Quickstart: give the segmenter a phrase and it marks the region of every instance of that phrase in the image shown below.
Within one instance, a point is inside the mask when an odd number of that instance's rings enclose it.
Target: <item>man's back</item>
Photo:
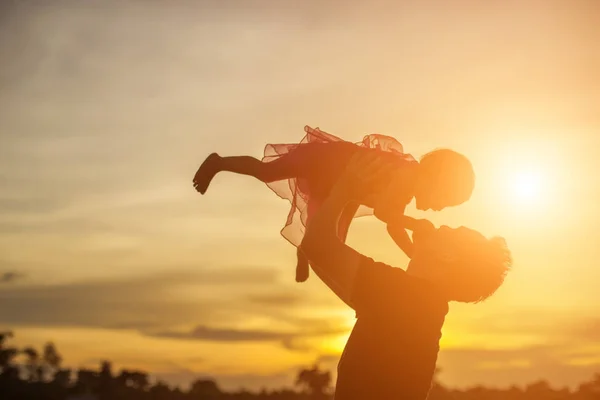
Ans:
[[[427,282],[411,276],[402,270],[368,259],[359,268],[352,297],[352,301],[357,313],[357,322],[349,339],[339,364],[335,400],[360,399],[376,399],[381,400],[392,399],[421,400],[427,397],[435,369],[444,318],[448,311],[448,305]]]

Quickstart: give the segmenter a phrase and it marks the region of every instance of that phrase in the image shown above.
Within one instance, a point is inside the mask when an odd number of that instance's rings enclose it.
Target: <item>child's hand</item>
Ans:
[[[382,221],[389,224],[399,219],[403,216],[407,204],[406,197],[404,194],[404,183],[402,175],[397,171],[393,171],[389,176],[389,180],[386,184],[383,191],[378,194],[374,209],[374,215]]]
[[[372,207],[372,199],[377,198],[378,194],[365,197],[365,188],[369,188],[377,192],[381,192],[385,184],[386,178],[385,172],[389,170],[392,166],[389,160],[384,159],[376,151],[367,151],[363,152],[356,152],[347,165],[345,170],[340,177],[332,189],[333,192],[342,193],[354,200]]]
[[[436,230],[435,225],[430,221],[426,219],[415,219],[415,227],[414,231],[425,232],[431,232]]]
[[[406,255],[410,258],[412,258],[414,250],[414,246],[406,230],[402,226],[394,224],[388,224],[387,229],[390,236],[393,240]]]

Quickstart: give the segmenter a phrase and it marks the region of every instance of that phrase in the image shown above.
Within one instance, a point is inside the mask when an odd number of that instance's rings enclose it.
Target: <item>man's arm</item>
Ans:
[[[314,271],[327,286],[343,301],[358,312],[363,313],[383,312],[396,302],[398,296],[407,284],[405,271],[399,268],[394,268],[385,264],[377,262],[363,255],[346,245],[337,234],[337,227],[340,215],[346,204],[348,196],[342,191],[334,190],[326,201],[321,206],[309,225],[300,248],[309,260]]]
[[[321,205],[308,226],[301,244],[301,249],[309,260],[313,270],[320,278],[342,301],[351,306],[351,293],[354,281],[359,265],[366,257],[345,244],[338,235],[338,226],[342,212],[351,199],[344,184],[334,186],[329,196]]]
[[[333,292],[348,305],[356,309],[352,296],[355,289],[355,279],[358,273],[365,270],[363,266],[376,263],[367,257],[359,253],[345,244],[338,235],[338,226],[341,215],[346,205],[351,201],[364,202],[363,195],[355,188],[368,187],[381,187],[382,182],[386,179],[385,171],[390,168],[390,164],[383,161],[376,152],[357,152],[347,165],[345,171],[331,190],[328,197],[321,205],[309,223],[300,247],[309,261],[314,271]],[[389,271],[393,268],[380,266],[369,270]],[[360,278],[367,283],[363,286],[367,287],[372,280]],[[383,277],[386,273],[375,275]],[[374,271],[368,274],[373,275]]]
[[[404,215],[398,215],[387,222],[387,231],[396,243],[405,253],[411,259],[414,253],[415,241],[421,241],[428,236],[436,232],[436,228],[428,219],[417,219]],[[406,230],[409,230],[413,232],[411,241]]]

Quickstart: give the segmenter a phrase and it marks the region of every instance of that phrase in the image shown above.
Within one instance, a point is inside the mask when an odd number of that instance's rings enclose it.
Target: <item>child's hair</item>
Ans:
[[[443,240],[449,241],[447,248],[452,249],[444,262],[450,270],[453,279],[448,281],[448,288],[449,300],[468,303],[478,303],[490,297],[502,284],[506,275],[512,266],[512,258],[504,238],[496,237],[488,239],[477,231],[464,227],[453,229],[446,227],[441,228],[448,230]]]
[[[457,205],[469,200],[473,192],[475,183],[475,173],[471,162],[467,157],[455,151],[448,149],[436,149],[422,156],[419,163],[425,168],[430,171],[439,171],[440,175],[436,174],[440,179],[439,183],[447,195],[452,197]]]

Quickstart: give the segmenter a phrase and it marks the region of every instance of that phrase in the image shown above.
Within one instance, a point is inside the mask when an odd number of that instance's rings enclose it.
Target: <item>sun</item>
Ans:
[[[505,182],[503,191],[504,199],[514,212],[525,213],[528,215],[537,215],[540,213],[545,213],[551,208],[556,207],[555,200],[559,183],[557,177],[552,174],[543,164],[522,164],[518,166],[513,165],[511,170],[505,171]]]
[[[542,194],[544,187],[544,181],[543,177],[538,171],[532,170],[527,170],[525,171],[520,171],[515,173],[510,182],[510,186],[509,191],[514,202],[525,205],[539,204],[542,200],[543,195]]]
[[[488,198],[496,213],[503,218],[517,217],[516,222],[523,223],[523,219],[546,217],[551,213],[560,208],[566,206],[565,201],[572,181],[576,180],[569,165],[574,163],[565,153],[563,143],[556,140],[549,140],[547,136],[521,132],[519,136],[498,146],[494,146],[493,151],[486,155],[486,159],[482,163],[480,185],[482,194]]]

